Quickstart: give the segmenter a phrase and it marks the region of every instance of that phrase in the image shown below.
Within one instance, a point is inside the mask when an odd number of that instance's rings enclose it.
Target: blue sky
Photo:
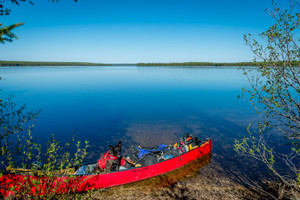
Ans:
[[[265,12],[265,8],[271,8],[271,0],[175,0],[78,0],[77,4],[70,0],[62,0],[58,3],[53,4],[46,0],[32,0],[36,4],[23,3],[19,6],[11,6],[12,12],[10,16],[0,16],[0,22],[6,25],[18,22],[25,22],[24,26],[16,28],[14,33],[18,35],[19,39],[4,45],[0,44],[0,60],[49,61],[72,61],[114,63],[161,62],[188,62],[192,61],[207,62],[229,62],[252,61],[253,56],[248,47],[244,45],[243,34],[251,33],[256,34],[266,30],[273,22],[272,18]]]

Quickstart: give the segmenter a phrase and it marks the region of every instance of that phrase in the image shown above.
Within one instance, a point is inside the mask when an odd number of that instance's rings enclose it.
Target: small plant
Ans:
[[[80,185],[85,179],[73,175],[75,171],[75,166],[81,163],[87,154],[88,141],[85,141],[85,146],[81,148],[81,142],[74,143],[74,136],[70,142],[60,145],[60,142],[55,139],[53,135],[47,144],[47,147],[43,150],[42,145],[35,142],[29,129],[26,136],[18,137],[15,147],[6,145],[2,146],[1,151],[2,156],[7,158],[1,161],[2,166],[5,166],[7,171],[11,173],[20,174],[13,178],[9,176],[4,176],[2,171],[2,176],[0,179],[1,184],[6,193],[12,193],[15,197],[25,199],[31,197],[46,199],[52,199],[60,195],[61,197],[66,197],[71,193],[75,193]],[[70,148],[72,145],[76,148],[74,154],[69,153]]]

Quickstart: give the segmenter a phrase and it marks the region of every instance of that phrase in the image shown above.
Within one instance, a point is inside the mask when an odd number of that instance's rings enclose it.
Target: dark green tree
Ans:
[[[248,131],[249,135],[239,140],[235,140],[235,150],[240,153],[259,160],[263,162],[278,179],[281,185],[277,195],[271,195],[277,199],[285,198],[296,199],[300,199],[300,165],[299,161],[300,157],[300,70],[299,66],[300,52],[300,42],[299,38],[300,22],[299,6],[297,0],[287,0],[289,7],[288,9],[280,9],[280,5],[273,0],[273,9],[267,13],[274,18],[275,24],[266,31],[259,35],[257,39],[253,38],[251,34],[244,36],[245,42],[251,49],[254,54],[256,59],[262,62],[257,68],[250,71],[244,71],[250,84],[250,88],[244,88],[241,97],[247,99],[254,107],[261,116],[261,121],[258,122],[256,127],[248,127]]]

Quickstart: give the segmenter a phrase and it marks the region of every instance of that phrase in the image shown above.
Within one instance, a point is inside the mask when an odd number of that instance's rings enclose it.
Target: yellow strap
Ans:
[[[204,143],[200,146],[200,147],[205,145],[209,143],[209,141],[208,141]]]

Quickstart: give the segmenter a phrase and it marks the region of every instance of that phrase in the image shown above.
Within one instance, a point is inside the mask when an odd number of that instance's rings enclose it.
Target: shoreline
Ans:
[[[261,63],[247,62],[225,63],[200,62],[189,62],[175,63],[177,62],[171,63],[115,63],[111,64],[103,63],[79,62],[60,62],[38,61],[0,61],[0,67],[5,67],[32,66],[130,66],[145,67],[149,66],[152,67],[160,67],[167,66],[172,67],[170,66],[179,67],[209,67],[207,66],[216,67],[238,66],[257,66]]]

